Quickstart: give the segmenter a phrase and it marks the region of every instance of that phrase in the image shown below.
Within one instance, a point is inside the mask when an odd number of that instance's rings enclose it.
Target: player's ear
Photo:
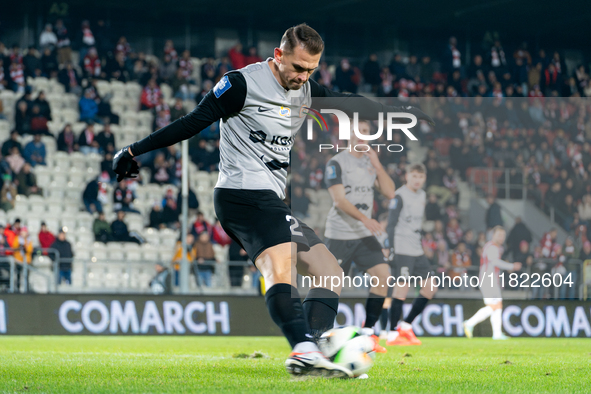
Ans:
[[[283,55],[283,50],[280,48],[276,47],[275,49],[274,47],[274,58],[276,62],[281,63],[281,62]]]

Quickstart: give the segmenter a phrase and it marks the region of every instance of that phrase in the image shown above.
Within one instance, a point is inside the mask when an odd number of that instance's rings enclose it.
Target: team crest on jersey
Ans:
[[[213,89],[214,94],[218,99],[224,93],[232,86],[227,76],[224,76],[215,86]]]
[[[279,110],[280,117],[281,116],[291,116],[291,109],[289,107],[285,107],[281,106]]]
[[[398,202],[399,201],[395,198],[391,200],[389,204],[389,209],[396,209]]]

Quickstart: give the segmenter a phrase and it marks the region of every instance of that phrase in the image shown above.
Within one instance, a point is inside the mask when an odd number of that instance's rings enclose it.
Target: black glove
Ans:
[[[435,126],[435,123],[433,119],[418,108],[411,106],[403,106],[399,109],[403,112],[407,112],[412,114],[416,116],[418,120],[423,120],[430,124],[431,126]]]
[[[113,159],[113,170],[117,175],[117,180],[118,182],[126,178],[135,178],[139,173],[139,168],[138,163],[134,160],[132,156],[129,152],[129,146],[127,146],[122,149],[116,153]]]

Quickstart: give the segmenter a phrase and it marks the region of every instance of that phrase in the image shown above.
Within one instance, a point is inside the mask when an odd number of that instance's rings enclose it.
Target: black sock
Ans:
[[[309,291],[307,296],[303,303],[303,308],[308,324],[310,328],[310,332],[314,338],[318,338],[326,331],[333,328],[338,309],[339,297],[335,292],[324,288],[314,288]]]
[[[381,330],[384,331],[385,331],[387,327],[389,314],[389,310],[387,309],[382,309],[382,310],[379,321],[380,321]]]
[[[390,323],[391,325],[390,330],[394,330],[396,327],[402,315],[403,303],[404,305],[404,300],[401,300],[394,298],[390,309]]]
[[[368,298],[366,302],[366,317],[365,321],[364,326],[370,328],[374,326],[380,317],[382,310],[385,297],[374,294],[370,292]]]
[[[296,288],[289,284],[280,283],[272,286],[265,294],[266,304],[272,319],[280,328],[292,347],[292,348],[298,343],[312,340],[307,335],[309,331],[304,315],[302,305]]]
[[[412,305],[412,308],[405,320],[405,322],[411,324],[413,321],[424,309],[429,300],[420,294],[414,301]]]

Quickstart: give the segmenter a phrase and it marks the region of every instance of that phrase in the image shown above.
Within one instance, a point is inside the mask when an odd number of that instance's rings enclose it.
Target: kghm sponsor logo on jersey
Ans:
[[[384,118],[386,121],[386,137],[388,141],[392,140],[393,130],[401,130],[411,141],[417,141],[417,139],[409,129],[417,125],[418,121],[414,114],[403,112],[397,112],[379,113],[377,121],[378,126],[377,130],[374,134],[366,135],[360,133],[358,125],[359,121],[359,115],[356,111],[353,115],[353,131],[358,139],[365,141],[374,141],[380,138],[384,132]],[[326,121],[322,114],[331,114],[337,117],[339,132],[339,140],[350,140],[351,123],[350,118],[345,112],[335,109],[322,109],[318,110],[308,107],[303,106],[300,110],[300,116],[309,116],[307,123],[307,140],[314,140],[313,131],[314,122],[319,126],[321,131],[328,131],[328,126]],[[385,149],[389,152],[395,153],[403,151],[404,147],[399,144],[366,143],[347,147],[330,144],[319,144],[319,151],[326,150],[334,150],[336,151],[345,150],[361,152],[366,152],[373,148],[379,152],[381,149]],[[409,119],[410,123],[396,123],[401,119]]]

